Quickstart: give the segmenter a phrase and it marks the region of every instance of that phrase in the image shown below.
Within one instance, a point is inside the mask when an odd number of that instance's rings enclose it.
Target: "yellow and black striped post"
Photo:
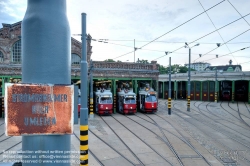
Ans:
[[[80,128],[80,166],[88,166],[88,125],[81,125]]]
[[[93,110],[93,98],[90,98],[90,102],[89,100],[90,106],[89,105],[90,110],[90,116],[93,116],[94,115]]]
[[[217,92],[215,92],[215,102],[217,102]]]
[[[168,98],[168,114],[171,115],[171,98]]]
[[[190,96],[187,96],[187,111],[190,111]]]
[[[2,97],[2,118],[4,118],[4,97]]]
[[[116,94],[114,93],[113,106],[113,113],[116,113]]]

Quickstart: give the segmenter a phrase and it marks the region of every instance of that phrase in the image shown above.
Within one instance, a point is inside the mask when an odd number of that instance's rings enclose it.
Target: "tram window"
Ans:
[[[152,95],[147,95],[146,97],[146,101],[149,102],[153,102],[157,101],[156,96]]]
[[[125,98],[125,102],[123,103],[128,104],[135,104],[136,103],[135,98]]]
[[[106,102],[106,104],[109,103],[110,103],[111,105],[112,101],[111,97],[101,97],[101,99],[100,103],[101,103],[105,104]]]

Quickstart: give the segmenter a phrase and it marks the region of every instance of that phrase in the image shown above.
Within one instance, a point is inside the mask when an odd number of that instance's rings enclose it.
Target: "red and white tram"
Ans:
[[[110,90],[100,89],[102,90],[97,90],[97,92],[95,92],[94,101],[94,108],[96,113],[100,115],[108,114],[108,115],[113,113],[113,99],[112,94]]]
[[[146,84],[146,87],[145,87],[141,89],[140,89],[138,97],[138,106],[141,111],[149,113],[153,113],[157,111],[158,106],[157,93],[154,89],[149,86],[149,84]]]
[[[121,90],[121,91],[117,93],[117,108],[120,113],[127,114],[135,114],[136,112],[136,95],[131,88],[130,90],[128,89],[125,89]]]

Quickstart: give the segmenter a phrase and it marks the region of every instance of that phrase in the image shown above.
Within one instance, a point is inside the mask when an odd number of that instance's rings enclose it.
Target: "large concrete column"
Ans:
[[[69,85],[71,82],[70,72],[71,62],[71,43],[69,23],[66,14],[66,0],[28,0],[28,4],[24,19],[23,18],[22,25],[21,39],[22,45],[22,82],[25,83],[64,84]],[[70,135],[38,135],[34,136],[22,136],[22,151],[53,151],[57,150],[62,151],[70,151],[70,141],[71,143]],[[43,161],[47,159],[41,158],[39,163],[31,164],[23,163],[23,166],[30,165],[43,165],[41,166],[55,165],[55,163],[43,163]],[[57,165],[69,166],[71,163],[61,163]],[[69,158],[60,158],[59,160],[69,161]],[[38,153],[35,155],[50,155],[46,153]],[[25,160],[34,160],[36,159],[27,158]],[[61,111],[63,115],[63,110],[61,110]]]

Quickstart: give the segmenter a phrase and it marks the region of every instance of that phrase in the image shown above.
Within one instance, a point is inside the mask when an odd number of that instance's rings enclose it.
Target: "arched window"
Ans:
[[[80,64],[80,62],[81,60],[79,55],[73,53],[71,56],[71,60],[72,64]]]
[[[0,50],[0,62],[3,62],[4,60],[4,56],[2,52]]]
[[[17,63],[21,63],[21,40],[19,40],[13,45],[12,50],[12,62]]]

